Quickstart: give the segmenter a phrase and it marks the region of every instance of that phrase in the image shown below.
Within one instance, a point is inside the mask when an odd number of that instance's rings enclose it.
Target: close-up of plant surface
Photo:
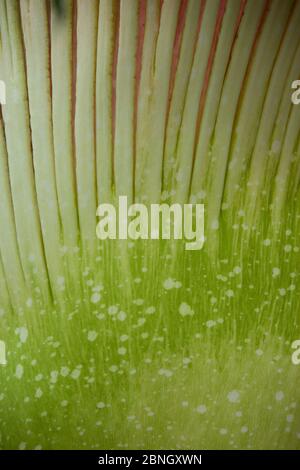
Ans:
[[[0,0],[0,449],[300,449],[300,5],[297,0]],[[196,217],[185,214],[185,231],[174,222],[181,208],[204,208],[203,234],[194,244],[191,235],[196,232]],[[150,229],[141,214],[154,216],[154,207],[169,214],[163,237],[162,220]],[[120,211],[126,200],[126,222]]]

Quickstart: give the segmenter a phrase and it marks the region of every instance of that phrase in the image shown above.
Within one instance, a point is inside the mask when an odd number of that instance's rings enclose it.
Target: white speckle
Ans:
[[[32,298],[28,298],[26,301],[26,306],[29,308],[31,308],[33,304],[33,302]]]
[[[183,364],[186,365],[190,364],[192,362],[191,359],[192,358],[186,357],[184,358],[183,359]]]
[[[279,291],[280,296],[285,296],[286,294],[286,289],[284,288],[280,288]]]
[[[15,374],[16,378],[21,379],[23,375],[24,370],[22,365],[20,364],[18,364],[16,368],[16,370]]]
[[[63,276],[59,276],[57,279],[57,284],[62,287],[63,285],[64,287],[65,282],[65,278]]]
[[[161,368],[158,372],[158,374],[166,377],[170,377],[174,374],[173,373],[171,370],[162,368],[162,370]]]
[[[145,312],[146,314],[150,314],[150,315],[155,313],[156,309],[154,306],[150,306],[152,307],[148,307]]]
[[[101,295],[97,292],[94,292],[91,297],[91,302],[94,304],[98,303],[101,299]]]
[[[215,326],[216,324],[216,322],[212,320],[208,320],[206,323],[207,328],[211,328]]]
[[[20,443],[18,448],[20,449],[18,450],[24,450],[26,447],[26,443],[24,442],[22,442]]]
[[[229,392],[227,396],[228,401],[232,403],[238,403],[240,399],[240,394],[237,390],[233,390]]]
[[[98,402],[96,405],[96,406],[98,409],[102,409],[106,407],[104,406],[106,406],[104,402]]]
[[[241,267],[237,266],[233,268],[233,272],[236,274],[242,273],[241,272]]]
[[[118,368],[116,365],[112,365],[109,369],[110,371],[114,373],[117,372]]]
[[[81,371],[79,368],[75,368],[72,372],[71,374],[71,378],[73,378],[75,380],[79,378]]]
[[[65,377],[69,374],[70,370],[68,367],[65,366],[61,367],[61,369],[60,374],[64,377]]]
[[[220,434],[222,435],[226,435],[228,432],[229,431],[225,428],[221,428],[219,431]]]
[[[286,419],[288,423],[289,421],[289,423],[293,422],[294,418],[294,415],[290,414],[291,415],[287,415]]]
[[[123,342],[127,341],[129,337],[128,335],[121,335],[120,337],[120,341]]]
[[[62,408],[63,407],[66,407],[68,405],[68,401],[67,400],[63,400],[61,403]]]
[[[177,289],[181,287],[183,285],[178,281],[171,279],[173,278],[169,278],[164,281],[163,286],[166,290],[169,290],[175,288]]]
[[[179,311],[180,315],[184,317],[187,316],[192,316],[194,315],[194,311],[191,308],[187,303],[183,302],[184,303],[181,303],[179,307]]]
[[[275,266],[272,270],[272,277],[274,278],[279,276],[281,271],[280,268],[276,267]]]
[[[104,286],[101,284],[94,286],[92,290],[94,291],[92,292],[98,292],[104,289]]]
[[[197,413],[204,414],[207,412],[207,407],[204,405],[199,405],[196,409]]]
[[[234,296],[234,294],[233,290],[230,289],[225,292],[226,296],[230,298]]]
[[[118,307],[114,305],[110,306],[108,308],[108,313],[109,315],[113,315],[117,314],[118,310]]]
[[[218,230],[219,228],[219,222],[218,220],[214,220],[211,225],[211,229],[214,230]]]
[[[281,144],[279,140],[274,140],[276,141],[273,141],[271,149],[271,152],[276,154],[280,151],[281,145]]]
[[[88,341],[92,342],[95,341],[98,335],[98,333],[96,331],[92,330],[88,332]]]
[[[277,392],[276,391],[275,397],[276,401],[280,401],[284,399],[284,393],[281,391]]]
[[[173,288],[173,280],[170,278],[169,278],[165,280],[163,284],[163,287],[168,290]]]
[[[261,349],[257,349],[256,351],[256,355],[258,356],[262,356],[263,355],[263,351]]]
[[[205,199],[206,195],[206,191],[202,190],[197,193],[197,197],[200,199]]]
[[[284,251],[288,253],[292,251],[292,246],[290,245],[285,245],[284,247]]]
[[[125,355],[127,351],[125,347],[121,347],[119,348],[118,349],[118,354],[121,355]]]
[[[126,313],[122,311],[120,311],[117,316],[118,320],[120,321],[124,321],[127,317]]]
[[[43,394],[42,390],[39,388],[37,388],[35,393],[35,397],[38,398],[40,398]]]
[[[27,341],[28,335],[28,331],[26,327],[20,327],[15,330],[16,335],[17,334],[18,334],[21,342],[24,343]]]
[[[271,240],[269,239],[265,239],[263,242],[264,246],[270,246],[271,244]]]
[[[55,383],[57,382],[58,375],[58,371],[54,370],[56,371],[51,371],[50,374],[50,382],[54,384]]]
[[[243,426],[241,429],[241,433],[247,433],[248,431],[248,427],[247,426]]]

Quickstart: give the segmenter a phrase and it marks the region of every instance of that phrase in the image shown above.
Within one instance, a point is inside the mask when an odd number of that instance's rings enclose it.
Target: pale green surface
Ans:
[[[76,26],[70,1],[64,22],[52,11],[50,29],[56,36],[48,57],[48,37],[44,29],[46,5],[34,5],[41,0],[22,0],[23,28],[18,0],[0,0],[0,73],[7,83],[7,104],[2,109],[0,136],[0,341],[6,342],[7,366],[0,365],[0,445],[1,449],[128,448],[213,448],[300,449],[300,365],[291,364],[292,342],[300,337],[299,309],[300,223],[299,176],[299,109],[291,105],[291,81],[299,76],[299,1],[292,13],[292,2],[273,1],[258,35],[263,5],[261,0],[249,1],[236,34],[240,5],[237,0],[230,0],[221,24],[215,2],[206,2],[199,37],[214,39],[214,60],[207,69],[209,46],[204,40],[196,46],[193,1],[186,20],[195,33],[183,35],[183,47],[176,72],[174,94],[170,97],[169,80],[180,1],[166,0],[159,19],[159,1],[148,7],[136,123],[134,113],[134,55],[138,16],[136,0],[129,12],[122,0],[120,57],[116,62],[116,132],[113,136],[113,66],[116,43],[117,3],[102,0],[87,7],[80,1]],[[109,241],[100,243],[95,237],[96,205],[111,199],[122,190],[139,199],[205,203],[206,242],[202,251],[184,251],[184,242],[161,241],[127,242]],[[200,95],[203,107],[199,125],[195,125]],[[51,191],[49,214],[42,189]],[[48,59],[53,89],[49,95]],[[199,88],[191,70],[199,74]],[[215,21],[220,30],[212,35]],[[27,61],[23,47],[23,32],[26,45]],[[38,108],[38,95],[44,109]],[[77,63],[73,57],[77,45]]]

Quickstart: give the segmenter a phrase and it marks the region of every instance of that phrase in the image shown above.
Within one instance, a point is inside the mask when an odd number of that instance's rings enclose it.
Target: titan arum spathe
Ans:
[[[5,342],[7,364],[0,367],[0,447],[5,449],[76,448],[300,448],[299,367],[291,362],[292,345],[299,338],[300,188],[300,106],[291,102],[291,84],[300,77],[300,2],[291,0],[76,0],[50,2],[42,0],[0,0],[0,79],[6,83],[6,103],[0,114],[0,339]],[[188,250],[178,240],[99,240],[96,236],[98,205],[118,203],[120,195],[128,198],[128,208],[135,204],[177,206],[205,204],[205,243],[201,250]],[[197,225],[195,239],[202,243],[202,219]],[[127,226],[142,214],[135,211]]]

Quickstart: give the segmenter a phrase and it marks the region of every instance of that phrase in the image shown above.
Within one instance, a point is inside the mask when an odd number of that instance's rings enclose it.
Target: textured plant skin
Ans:
[[[291,103],[291,82],[300,78],[300,1],[181,0],[87,0],[51,2],[40,0],[0,0],[0,77],[7,85],[6,105],[0,108],[0,340],[6,344],[7,365],[0,365],[0,448],[5,449],[88,449],[168,449],[300,449],[300,367],[291,362],[293,340],[300,339],[299,311],[300,219],[300,158],[299,151],[300,107]],[[127,195],[131,202],[205,203],[205,243],[202,251],[185,251],[184,241],[96,240],[96,207],[103,202],[116,202],[119,195]]]

